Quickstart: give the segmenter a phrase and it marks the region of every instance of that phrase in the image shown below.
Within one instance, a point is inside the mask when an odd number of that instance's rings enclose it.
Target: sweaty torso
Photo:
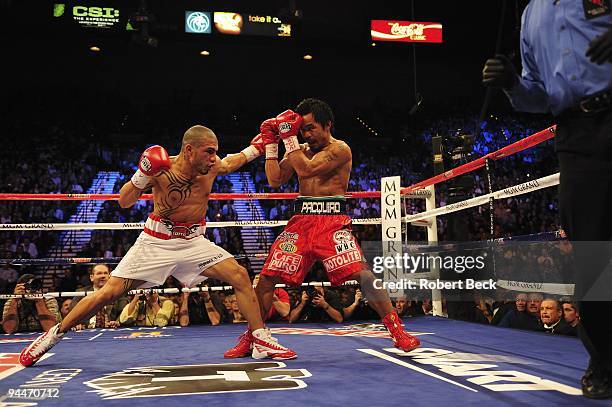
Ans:
[[[171,220],[175,222],[190,223],[197,223],[204,219],[206,214],[210,192],[216,175],[216,170],[212,169],[208,175],[199,175],[192,179],[186,177],[175,169],[173,164],[169,170],[164,171],[155,177],[155,183],[153,188],[154,206],[154,213],[162,218]]]
[[[344,196],[347,190],[352,164],[352,159],[336,167],[328,172],[309,177],[299,177],[299,189],[300,195],[307,196],[332,196],[339,195]],[[333,143],[342,143],[348,148],[346,144],[340,140],[334,140],[322,150],[315,153],[306,144],[305,155],[311,160],[320,154],[324,154],[332,148]]]

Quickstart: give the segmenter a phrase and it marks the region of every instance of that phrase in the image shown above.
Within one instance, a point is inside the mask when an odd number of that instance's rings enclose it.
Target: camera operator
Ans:
[[[61,320],[58,304],[55,298],[40,298],[30,299],[12,298],[7,300],[4,306],[2,320],[2,326],[5,332],[9,334],[17,332],[36,331],[47,331]],[[42,293],[42,280],[38,279],[33,274],[24,274],[18,279],[14,292],[15,295],[32,294],[38,294]]]
[[[290,311],[289,318],[289,322],[294,322],[298,321],[305,322],[322,322],[332,320],[339,323],[343,322],[343,307],[341,303],[339,295],[333,291],[320,286],[315,287],[310,287],[302,292],[301,300],[297,306]]]
[[[152,326],[163,327],[167,325],[172,318],[174,311],[174,303],[170,300],[159,296],[155,291],[154,293],[138,294],[124,307],[119,319],[122,326]]]
[[[363,295],[360,289],[358,288],[353,292],[353,288],[347,288],[348,292],[347,301],[343,303],[343,316],[344,320],[367,320],[378,319],[377,313],[368,305],[368,301]],[[350,301],[351,297],[354,298],[352,302]]]

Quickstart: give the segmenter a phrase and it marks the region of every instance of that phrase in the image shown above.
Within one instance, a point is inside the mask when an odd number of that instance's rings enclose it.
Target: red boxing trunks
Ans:
[[[295,202],[295,214],[290,220],[284,230],[277,238],[272,246],[262,271],[263,275],[280,278],[284,284],[297,285],[301,284],[315,261],[322,261],[332,285],[338,285],[350,279],[352,275],[364,268],[362,252],[351,231],[351,220],[346,214],[344,197],[299,197]]]

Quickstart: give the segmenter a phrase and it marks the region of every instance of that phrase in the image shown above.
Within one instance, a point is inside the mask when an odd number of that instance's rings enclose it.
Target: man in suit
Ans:
[[[125,306],[129,302],[126,296],[106,306],[95,315],[89,321],[82,321],[79,325],[75,326],[75,330],[80,330],[88,328],[117,328],[120,326],[119,319],[121,312]],[[79,291],[96,291],[104,286],[109,279],[111,270],[109,266],[105,264],[96,264],[90,268],[89,277],[92,285],[78,290]],[[77,296],[72,299],[71,309],[75,307],[78,302],[84,297]]]

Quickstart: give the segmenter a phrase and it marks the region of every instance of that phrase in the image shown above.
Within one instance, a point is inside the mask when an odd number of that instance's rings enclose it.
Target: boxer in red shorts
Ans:
[[[322,261],[332,285],[338,285],[348,280],[358,280],[370,304],[381,317],[391,336],[396,347],[408,352],[421,345],[418,339],[406,333],[386,291],[374,287],[374,276],[365,263],[362,252],[351,232],[351,219],[346,215],[345,200],[352,163],[351,149],[345,142],[334,138],[331,133],[334,119],[332,110],[325,102],[315,99],[306,99],[298,105],[295,112],[288,110],[274,118],[264,121],[260,128],[266,151],[266,173],[270,187],[278,187],[288,181],[296,172],[298,176],[300,197],[295,202],[295,214],[273,244],[255,290],[260,304],[262,315],[266,315],[271,305],[275,284],[282,283],[299,286],[315,261]],[[247,330],[240,338],[236,346],[225,353],[226,358],[244,357],[250,354],[252,334]],[[285,158],[278,163],[278,141],[283,140],[286,151]],[[300,131],[307,144],[300,146],[297,136]]]

